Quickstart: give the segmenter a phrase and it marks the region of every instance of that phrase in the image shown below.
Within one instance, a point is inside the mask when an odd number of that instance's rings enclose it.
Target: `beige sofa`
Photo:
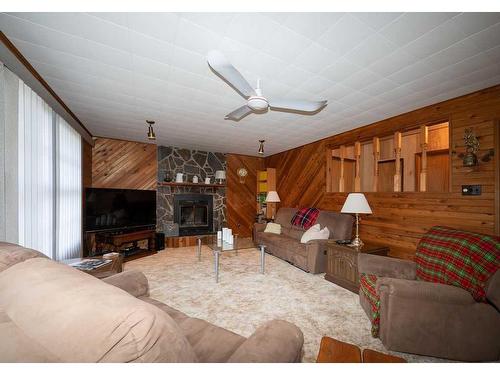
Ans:
[[[266,252],[276,256],[289,262],[302,270],[312,273],[321,273],[326,272],[327,256],[326,258],[327,240],[312,240],[303,245],[300,241],[302,236],[305,231],[301,227],[292,226],[291,222],[292,218],[297,211],[297,208],[279,208],[274,222],[281,225],[282,231],[281,235],[263,232],[267,224],[254,224],[253,237],[256,244],[266,246]],[[354,220],[352,216],[329,211],[320,211],[317,221],[322,227],[327,226],[330,232],[330,239],[351,239],[353,224]]]
[[[38,252],[10,244],[0,242],[0,362],[296,362],[302,359],[303,333],[294,325],[285,321],[273,320],[262,325],[248,338],[196,318],[192,318],[179,311],[148,297],[148,282],[144,275],[137,271],[128,271],[101,280],[65,265],[53,261]]]

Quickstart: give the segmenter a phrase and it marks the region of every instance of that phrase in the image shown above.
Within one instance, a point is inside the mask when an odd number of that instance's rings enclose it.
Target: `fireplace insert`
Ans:
[[[213,196],[204,194],[174,194],[174,222],[179,225],[179,236],[206,234],[213,232]]]

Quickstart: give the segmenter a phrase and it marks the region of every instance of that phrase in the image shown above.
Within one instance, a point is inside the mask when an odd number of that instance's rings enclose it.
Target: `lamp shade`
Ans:
[[[266,197],[266,202],[272,203],[276,203],[281,201],[280,200],[278,193],[275,191],[269,191]]]
[[[354,213],[371,214],[372,211],[363,193],[350,193],[347,198],[341,210],[342,213]]]
[[[223,170],[217,170],[215,173],[215,179],[225,180],[226,178],[226,172]]]

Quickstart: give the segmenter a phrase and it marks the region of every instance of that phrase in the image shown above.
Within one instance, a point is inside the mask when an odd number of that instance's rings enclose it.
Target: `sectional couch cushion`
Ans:
[[[39,353],[51,357],[63,362],[195,362],[197,358],[193,349],[174,320],[154,306],[138,299],[124,291],[77,270],[42,257],[38,257],[18,263],[0,273],[0,307],[15,326],[23,332],[28,332],[31,340]],[[14,350],[23,350],[23,335],[17,335],[18,339]],[[0,337],[7,337],[5,330],[12,330],[12,326],[5,326],[0,333]]]
[[[48,258],[40,252],[32,249],[28,249],[21,246],[10,243],[4,242],[0,242],[0,247],[3,251],[0,251],[0,273],[11,266],[29,259],[34,258]]]

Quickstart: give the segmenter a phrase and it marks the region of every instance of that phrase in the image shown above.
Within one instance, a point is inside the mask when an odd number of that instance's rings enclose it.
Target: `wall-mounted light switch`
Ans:
[[[462,195],[481,195],[481,185],[462,185]]]

